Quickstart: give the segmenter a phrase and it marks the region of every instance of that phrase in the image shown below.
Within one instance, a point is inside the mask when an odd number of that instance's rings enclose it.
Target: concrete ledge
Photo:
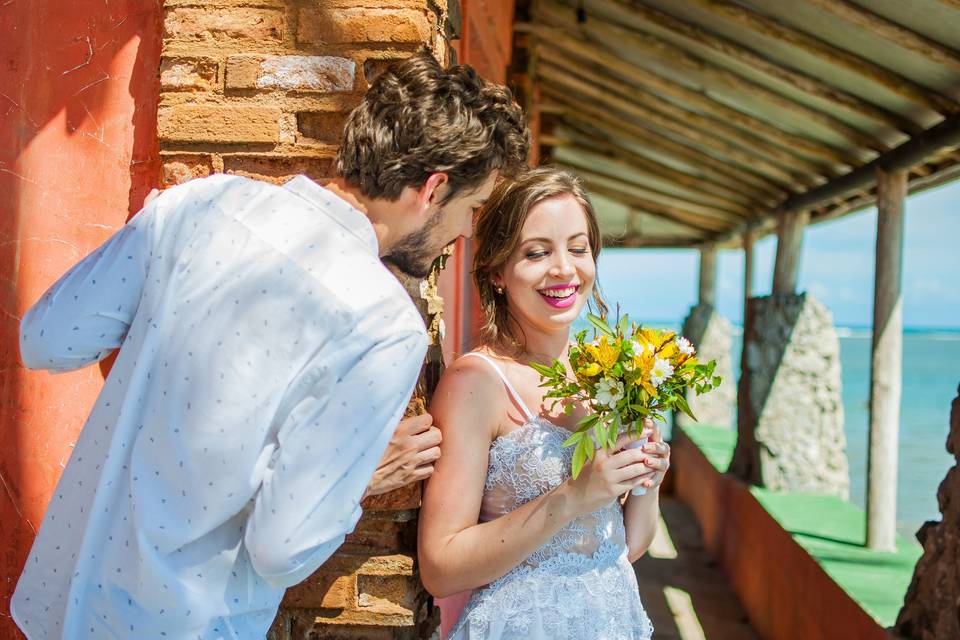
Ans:
[[[828,496],[776,493],[750,486],[724,474],[732,454],[736,433],[730,430],[698,425],[674,430],[672,452],[675,493],[694,511],[702,529],[706,548],[724,570],[758,633],[767,639],[886,639],[907,588],[920,548],[901,540],[898,553],[875,553],[862,548],[862,513],[857,507]]]

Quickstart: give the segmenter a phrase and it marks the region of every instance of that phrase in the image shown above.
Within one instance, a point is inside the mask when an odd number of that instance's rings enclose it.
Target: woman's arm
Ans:
[[[441,456],[425,489],[421,511],[418,545],[421,578],[429,591],[438,598],[481,586],[502,576],[518,565],[575,517],[592,511],[639,484],[638,474],[650,471],[639,462],[646,455],[638,450],[628,450],[611,456],[599,450],[593,463],[586,466],[576,481],[570,481],[505,515],[488,522],[477,524],[487,471],[488,450],[508,405],[500,382],[482,368],[483,364],[468,358],[459,360],[445,373],[436,391],[430,411],[443,434]]]
[[[629,562],[633,562],[640,558],[648,549],[656,533],[659,521],[659,489],[669,465],[670,450],[668,445],[662,441],[659,428],[655,428],[648,443],[638,450],[643,453],[646,472],[640,485],[648,489],[644,495],[638,496],[629,494],[624,507],[624,520]]]

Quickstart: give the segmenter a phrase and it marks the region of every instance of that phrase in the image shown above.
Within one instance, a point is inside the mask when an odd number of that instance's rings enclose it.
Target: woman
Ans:
[[[576,177],[552,168],[539,168],[497,188],[480,215],[475,232],[474,275],[486,316],[481,348],[455,361],[441,379],[430,411],[443,434],[442,454],[424,494],[419,534],[420,573],[426,588],[437,597],[475,589],[449,637],[455,639],[648,639],[653,629],[642,607],[631,563],[643,554],[652,540],[658,519],[658,490],[669,463],[669,449],[647,423],[651,442],[639,449],[621,449],[631,442],[622,436],[616,453],[599,450],[575,480],[570,477],[571,451],[562,443],[590,408],[575,403],[566,408],[546,400],[530,362],[549,364],[557,357],[566,363],[571,326],[590,297],[603,309],[595,284],[600,238],[595,213]],[[639,485],[649,489],[644,496],[620,497]]]

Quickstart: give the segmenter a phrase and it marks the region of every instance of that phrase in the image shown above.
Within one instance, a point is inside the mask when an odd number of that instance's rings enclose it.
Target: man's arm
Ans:
[[[423,334],[412,332],[389,338],[364,352],[336,384],[314,389],[294,407],[279,429],[277,450],[270,466],[265,472],[248,522],[244,540],[254,569],[274,586],[288,587],[308,577],[340,546],[361,515],[360,501],[409,399],[420,370],[426,348]]]
[[[33,369],[48,369],[55,372],[69,371],[97,362],[108,355],[122,343],[139,303],[149,263],[153,229],[160,200],[156,199],[102,245],[61,277],[22,318],[20,329],[21,358],[27,367]]]

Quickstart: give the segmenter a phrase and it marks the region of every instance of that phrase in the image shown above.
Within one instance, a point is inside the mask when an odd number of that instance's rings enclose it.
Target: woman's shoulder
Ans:
[[[450,395],[457,396],[457,402],[477,407],[492,408],[499,405],[503,401],[502,384],[497,368],[502,372],[504,364],[497,355],[483,349],[477,349],[459,357],[448,366],[442,376],[435,395]]]

